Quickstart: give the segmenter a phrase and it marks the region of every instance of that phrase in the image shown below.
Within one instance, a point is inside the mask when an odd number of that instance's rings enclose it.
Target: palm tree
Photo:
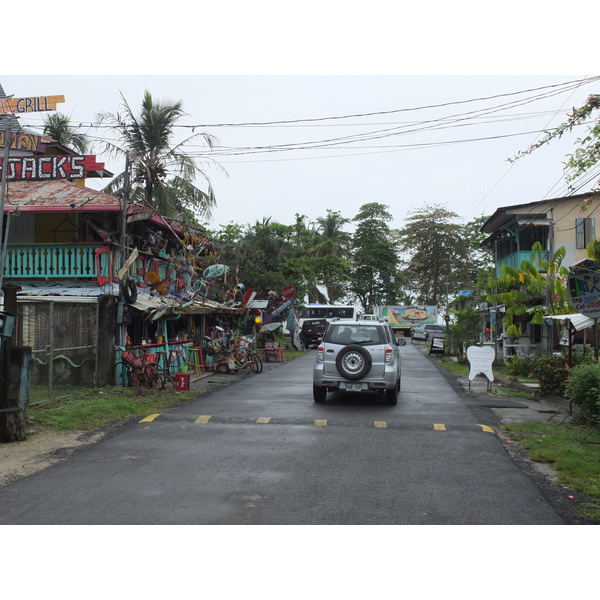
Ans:
[[[216,203],[213,190],[207,175],[196,163],[193,157],[183,151],[186,145],[200,137],[211,149],[217,140],[208,133],[196,133],[180,142],[175,141],[176,127],[179,120],[186,115],[182,108],[182,101],[169,104],[154,100],[150,92],[145,91],[140,111],[138,116],[121,94],[123,113],[100,113],[98,123],[109,123],[115,127],[119,143],[105,142],[105,150],[112,155],[128,155],[131,163],[133,188],[131,192],[131,202],[145,202],[167,217],[195,210],[201,216],[210,217]],[[114,194],[122,190],[125,182],[125,173],[121,173],[105,188],[105,192]],[[194,182],[199,175],[209,184],[206,192],[199,189]]]
[[[327,215],[316,219],[318,226],[318,232],[322,238],[317,253],[318,256],[325,255],[335,255],[345,257],[349,256],[349,250],[352,238],[350,234],[342,229],[345,224],[350,222],[350,219],[344,218],[339,212],[327,208]]]
[[[78,131],[71,126],[69,117],[60,113],[53,113],[49,115],[44,115],[44,123],[43,134],[53,139],[63,146],[72,148],[81,154],[85,154],[90,146],[90,142],[86,135]]]

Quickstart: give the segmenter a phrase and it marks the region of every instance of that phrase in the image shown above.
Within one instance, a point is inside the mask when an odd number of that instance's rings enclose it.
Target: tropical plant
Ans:
[[[130,200],[135,203],[146,203],[165,216],[173,216],[188,211],[201,217],[209,217],[216,204],[214,192],[205,171],[199,167],[194,158],[183,150],[193,141],[201,139],[212,149],[217,139],[207,133],[197,133],[177,142],[176,128],[178,123],[186,114],[183,110],[181,101],[170,103],[155,101],[149,91],[145,91],[139,115],[137,114],[121,94],[123,111],[115,114],[105,112],[99,114],[99,123],[113,125],[118,142],[105,141],[104,148],[108,153],[117,156],[128,156],[132,170],[132,186]],[[108,193],[117,194],[122,192],[126,181],[126,173],[122,172],[103,190]],[[199,176],[207,182],[207,191],[202,191],[194,183]]]
[[[350,219],[342,217],[341,213],[327,209],[326,217],[320,217],[316,219],[317,226],[314,239],[315,246],[313,251],[315,259],[315,267],[319,274],[320,281],[326,289],[328,303],[335,303],[343,300],[348,291],[347,281],[349,276],[349,270],[348,261],[352,240],[351,234],[343,230],[343,226],[350,222]]]
[[[566,288],[570,271],[561,265],[566,253],[565,247],[558,248],[550,260],[544,260],[542,245],[538,241],[533,245],[530,261],[523,260],[519,269],[506,265],[502,265],[500,275],[497,280],[490,282],[490,287],[497,291],[487,296],[488,302],[503,304],[506,308],[506,315],[502,321],[505,330],[510,338],[519,338],[521,333],[516,321],[528,313],[531,323],[535,325],[543,324],[545,315],[558,315],[572,313]]]
[[[544,396],[554,391],[560,394],[564,391],[569,371],[566,358],[563,354],[553,354],[544,353],[535,356],[531,363],[530,370],[531,374],[538,378],[540,395]]]
[[[53,139],[62,145],[73,149],[82,154],[85,154],[91,146],[91,141],[84,133],[79,131],[72,125],[68,116],[57,112],[48,115],[44,115],[44,121],[43,134]]]
[[[446,334],[450,355],[462,354],[463,343],[475,343],[478,336],[478,327],[481,322],[481,315],[471,307],[467,307],[463,310],[457,311],[453,311],[454,321],[446,326]]]
[[[570,400],[580,408],[581,416],[587,419],[591,419],[596,422],[600,422],[600,364],[582,364],[573,368],[566,383],[564,391],[565,397]]]

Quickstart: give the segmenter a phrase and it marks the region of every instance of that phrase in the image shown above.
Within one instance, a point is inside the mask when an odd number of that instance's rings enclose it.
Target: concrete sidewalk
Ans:
[[[483,375],[478,375],[470,383],[467,377],[457,379],[461,386],[469,393],[479,397],[486,402],[497,416],[505,423],[560,421],[569,416],[572,409],[570,402],[562,396],[556,395],[539,396],[535,395],[539,388],[537,385],[523,384],[493,375],[494,379],[490,387],[487,378]]]

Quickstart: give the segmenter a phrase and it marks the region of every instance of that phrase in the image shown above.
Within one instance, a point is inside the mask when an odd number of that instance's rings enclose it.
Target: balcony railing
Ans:
[[[523,260],[531,261],[531,250],[527,251],[519,251],[502,258],[497,261],[496,266],[496,276],[498,277],[501,273],[501,266],[504,265],[519,269]],[[545,251],[542,254],[542,260],[546,261],[549,260],[549,252]]]
[[[11,279],[86,279],[94,280],[100,285],[110,282],[118,281],[118,272],[122,262],[121,248],[110,244],[71,243],[73,244],[48,244],[8,245],[4,267],[4,279]],[[174,266],[167,260],[157,258],[145,253],[141,253],[128,270],[128,276],[141,285],[146,285],[146,274],[152,270],[160,280],[167,282],[175,278]]]
[[[17,279],[28,278],[96,278],[98,273],[96,261],[97,251],[105,246],[94,244],[48,244],[8,245],[4,269],[4,277]]]

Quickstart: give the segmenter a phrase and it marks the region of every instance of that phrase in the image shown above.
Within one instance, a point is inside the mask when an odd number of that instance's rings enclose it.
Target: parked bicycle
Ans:
[[[242,369],[246,369],[254,373],[260,373],[263,369],[262,359],[245,344],[236,345],[234,350],[231,350],[216,339],[206,338],[207,342],[205,350],[207,355],[212,358],[213,368],[216,371],[234,373]]]
[[[165,384],[164,380],[156,366],[148,360],[148,355],[143,352],[139,354],[131,350],[127,350],[123,349],[121,359],[116,366],[116,375],[118,380],[129,386],[134,386],[138,389],[163,389]]]

